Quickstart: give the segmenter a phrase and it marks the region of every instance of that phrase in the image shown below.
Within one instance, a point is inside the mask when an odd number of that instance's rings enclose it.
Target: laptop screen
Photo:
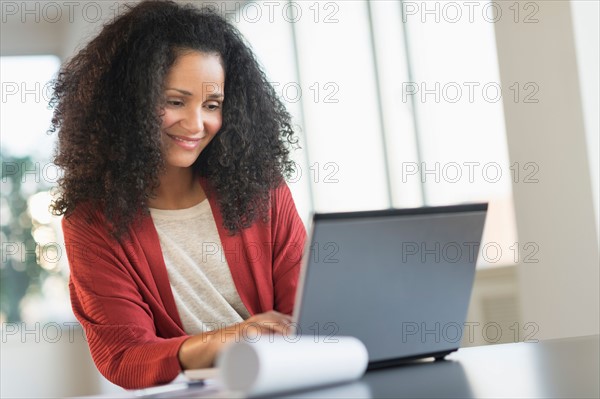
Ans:
[[[334,342],[335,336],[355,336],[366,345],[371,363],[446,354],[459,348],[470,297],[487,208],[487,204],[473,204],[441,207],[325,214],[314,214],[312,226],[304,255],[294,314],[296,333]]]

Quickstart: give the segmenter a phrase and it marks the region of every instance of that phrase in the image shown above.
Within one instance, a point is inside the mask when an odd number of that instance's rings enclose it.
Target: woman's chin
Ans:
[[[188,168],[192,166],[195,161],[196,161],[197,157],[193,158],[183,159],[177,159],[173,160],[167,159],[165,164],[169,167],[178,168]]]

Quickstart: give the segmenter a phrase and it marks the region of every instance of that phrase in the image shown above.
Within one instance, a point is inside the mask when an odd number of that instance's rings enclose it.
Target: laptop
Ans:
[[[487,211],[487,203],[463,205],[339,213],[317,213],[313,214],[299,280],[293,317],[296,334],[310,335],[323,342],[335,342],[335,336],[354,336],[363,342],[369,354],[369,369],[393,365],[415,359],[430,357],[440,359],[459,349],[473,284],[476,264]]]

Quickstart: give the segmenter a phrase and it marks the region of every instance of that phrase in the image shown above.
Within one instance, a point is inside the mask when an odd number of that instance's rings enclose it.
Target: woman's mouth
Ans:
[[[166,134],[169,138],[173,140],[174,143],[183,148],[187,150],[191,150],[196,148],[199,145],[201,138],[190,138],[182,136],[177,136],[166,133]]]

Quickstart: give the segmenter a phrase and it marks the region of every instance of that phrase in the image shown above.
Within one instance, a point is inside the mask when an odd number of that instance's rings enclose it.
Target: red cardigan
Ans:
[[[81,205],[62,222],[67,253],[71,271],[69,286],[73,311],[85,331],[91,354],[98,369],[109,381],[128,389],[139,388],[168,382],[174,379],[181,370],[177,355],[181,345],[188,336],[184,331],[172,293],[156,230],[150,216],[144,216],[139,223],[129,228],[130,240],[118,242],[107,233],[105,220],[101,212],[86,205]],[[303,251],[306,233],[287,185],[283,184],[272,191],[269,222],[256,221],[251,227],[231,236],[222,226],[222,214],[207,184],[202,180],[210,204],[233,280],[242,301],[251,314],[274,310],[288,314],[292,313],[301,257]]]

